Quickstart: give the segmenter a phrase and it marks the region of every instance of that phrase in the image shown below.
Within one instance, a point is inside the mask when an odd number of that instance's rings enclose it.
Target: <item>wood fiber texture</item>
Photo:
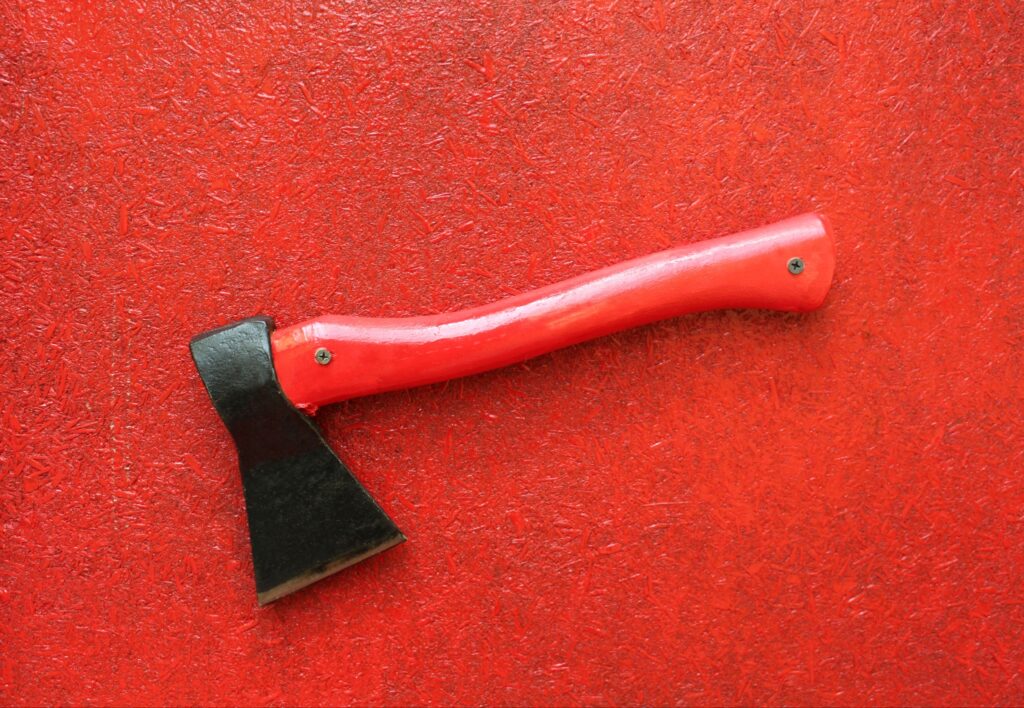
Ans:
[[[902,2],[415,2],[173,2],[69,3],[2,0],[0,25],[0,702],[127,704],[911,704],[1020,703],[1024,698],[1024,384],[1024,121],[1024,7],[1019,0]],[[809,316],[729,311],[678,319],[582,345],[489,375],[331,406],[318,416],[327,438],[408,536],[409,542],[266,608],[257,608],[236,455],[188,357],[190,335],[261,312],[286,325],[323,313],[406,316],[471,306],[664,248],[733,232],[815,208],[831,217],[837,239],[838,279],[823,309]]]

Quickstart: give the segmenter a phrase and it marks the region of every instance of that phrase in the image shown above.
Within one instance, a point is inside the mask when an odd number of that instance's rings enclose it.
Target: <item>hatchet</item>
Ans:
[[[805,313],[821,305],[830,286],[834,267],[834,250],[828,222],[816,214],[805,214],[768,226],[640,257],[487,305],[443,314],[402,318],[374,318],[328,315],[277,330],[268,317],[253,317],[199,335],[191,341],[191,353],[207,391],[237,446],[248,519],[258,603],[265,604],[404,541],[405,537],[330,448],[310,416],[321,406],[359,396],[432,383],[501,367],[589,339],[669,317],[722,308],[754,308]]]

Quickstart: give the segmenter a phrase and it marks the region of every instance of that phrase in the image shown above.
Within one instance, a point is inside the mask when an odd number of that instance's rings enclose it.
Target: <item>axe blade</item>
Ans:
[[[405,537],[330,448],[313,420],[294,407],[282,392],[274,369],[270,339],[273,323],[269,318],[257,316],[198,335],[190,342],[191,353],[208,393],[237,446],[247,512],[258,601],[263,605],[404,541]]]

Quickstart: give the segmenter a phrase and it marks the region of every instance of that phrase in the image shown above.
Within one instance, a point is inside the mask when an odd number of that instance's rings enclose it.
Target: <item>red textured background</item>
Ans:
[[[1024,8],[1018,0],[854,3],[471,3],[127,2],[105,9],[68,2],[0,2],[0,423],[0,699],[4,703],[841,703],[1018,703],[1024,700],[1024,434],[1021,430],[1024,302]],[[236,454],[195,373],[186,346],[192,333],[261,312],[286,325],[321,312],[406,316],[478,304],[628,258],[777,220],[813,208],[832,218],[838,245],[838,279],[824,309],[807,317],[753,312],[712,313],[649,326],[481,377],[333,406],[319,416],[329,439],[412,540],[269,608],[256,608]]]

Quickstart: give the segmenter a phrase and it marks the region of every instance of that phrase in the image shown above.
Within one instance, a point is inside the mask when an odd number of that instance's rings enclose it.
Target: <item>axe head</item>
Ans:
[[[264,605],[405,540],[403,535],[326,443],[314,421],[294,407],[282,392],[274,370],[270,339],[273,323],[268,317],[250,318],[200,335],[191,340],[191,353],[211,399],[236,443],[244,490],[258,600]]]

